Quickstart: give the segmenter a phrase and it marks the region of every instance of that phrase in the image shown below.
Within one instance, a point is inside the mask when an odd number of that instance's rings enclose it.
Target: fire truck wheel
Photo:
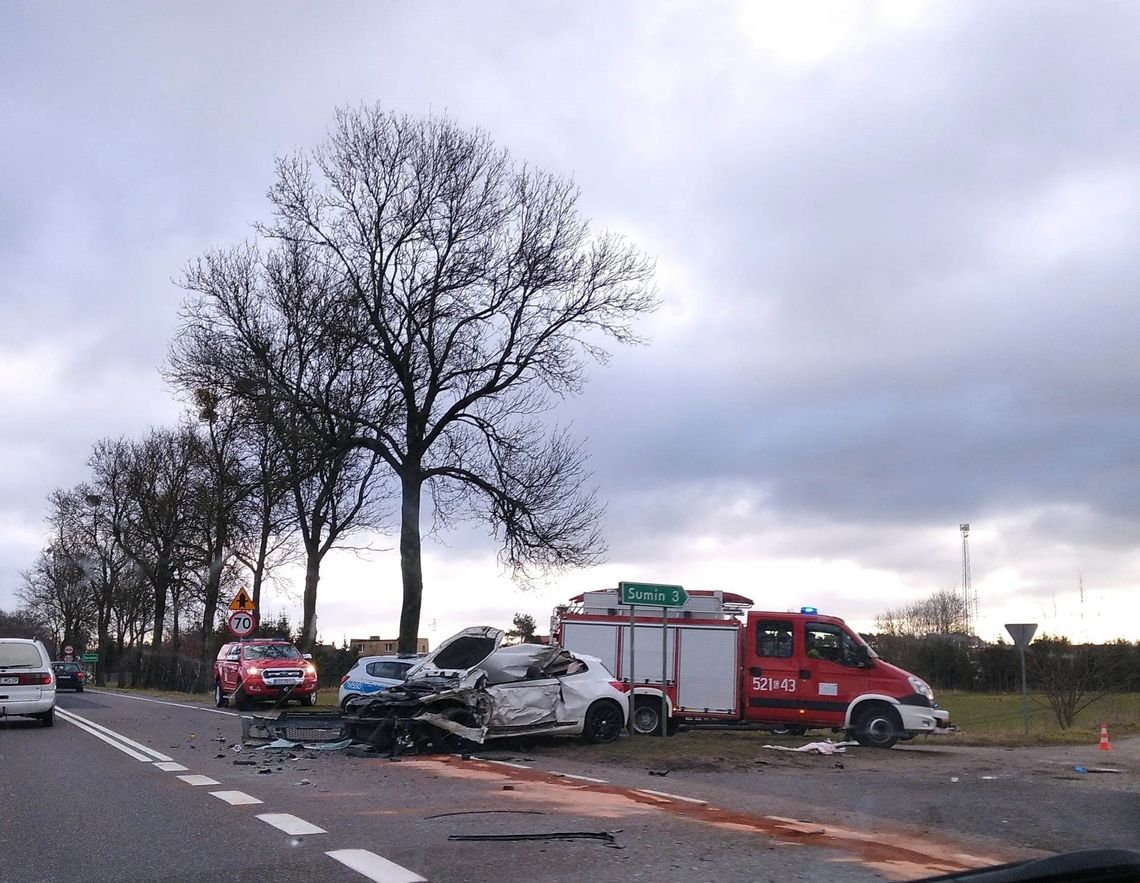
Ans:
[[[901,729],[901,721],[895,711],[886,705],[875,703],[859,713],[855,728],[855,738],[863,747],[892,748],[898,740]]]
[[[661,699],[656,697],[638,697],[635,701],[633,720],[634,731],[641,735],[661,735]]]

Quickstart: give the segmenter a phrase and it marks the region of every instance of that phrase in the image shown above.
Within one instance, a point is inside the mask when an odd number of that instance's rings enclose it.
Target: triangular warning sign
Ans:
[[[251,611],[255,608],[252,600],[243,586],[238,592],[229,605],[229,609],[235,611]]]

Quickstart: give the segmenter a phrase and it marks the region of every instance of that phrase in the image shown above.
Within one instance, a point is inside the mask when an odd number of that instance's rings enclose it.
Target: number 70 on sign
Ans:
[[[253,613],[245,611],[236,611],[231,613],[228,619],[228,626],[231,633],[238,637],[245,637],[252,633],[256,627],[256,618]]]

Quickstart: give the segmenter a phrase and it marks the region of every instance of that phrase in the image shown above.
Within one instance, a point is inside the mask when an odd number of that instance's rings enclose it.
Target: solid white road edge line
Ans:
[[[325,834],[326,830],[310,823],[294,815],[286,813],[267,813],[258,815],[257,818],[289,835],[294,836],[313,834]]]
[[[211,786],[221,784],[218,781],[203,775],[181,775],[176,778],[192,786]]]
[[[634,789],[639,793],[647,794],[652,796],[677,800],[700,805],[707,805],[707,801],[690,797],[664,792],[647,789]]]
[[[260,800],[240,791],[214,791],[216,792],[208,792],[213,796],[231,805],[251,805],[264,803]]]
[[[152,763],[152,759],[106,736],[94,729],[76,720],[60,714],[61,719],[92,735],[117,749],[141,762]],[[57,707],[57,715],[59,710]]]
[[[142,752],[159,761],[170,762],[173,758],[152,749],[117,732],[83,717],[69,710],[56,707],[56,711],[68,718],[80,721]]]
[[[488,760],[486,762],[508,767],[519,769],[531,769],[531,767],[526,765],[515,763],[499,760]]]
[[[228,716],[242,716],[237,712],[226,711],[218,709],[202,706],[155,699],[146,697],[134,696],[118,692],[97,690],[92,689],[86,691],[102,695],[113,696],[138,701],[149,702],[194,710],[220,714]]]
[[[376,854],[364,849],[343,849],[326,852],[328,856],[377,883],[427,883],[425,878]]]
[[[552,772],[551,775],[566,778],[594,783],[604,784],[608,784],[608,780],[582,775],[565,773],[563,772]]]

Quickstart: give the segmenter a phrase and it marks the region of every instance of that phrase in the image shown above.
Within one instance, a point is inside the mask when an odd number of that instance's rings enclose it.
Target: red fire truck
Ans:
[[[753,611],[751,599],[723,591],[690,591],[684,605],[661,612],[650,607],[636,607],[632,680],[630,672],[630,610],[616,589],[582,593],[554,610],[551,638],[572,651],[596,656],[633,691],[633,729],[642,734],[661,734],[679,722],[762,726],[772,730],[801,734],[807,730],[825,728],[844,733],[864,745],[888,748],[900,740],[950,731],[949,712],[936,706],[931,688],[922,679],[882,660],[843,620],[806,607],[797,612]]]

